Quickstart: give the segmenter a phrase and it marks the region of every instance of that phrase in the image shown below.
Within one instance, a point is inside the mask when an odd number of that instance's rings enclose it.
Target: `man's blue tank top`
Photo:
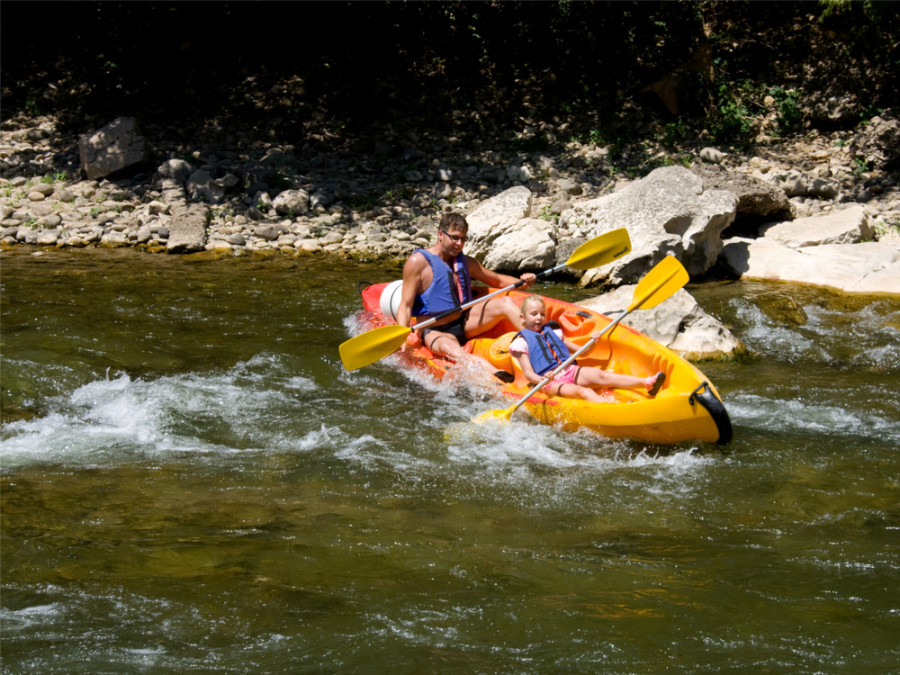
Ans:
[[[415,299],[412,314],[416,317],[423,317],[434,316],[457,308],[472,299],[471,280],[464,254],[460,253],[454,260],[455,273],[438,255],[424,249],[416,249],[423,254],[431,267],[433,279],[429,287]],[[462,288],[463,298],[459,298],[457,279]]]

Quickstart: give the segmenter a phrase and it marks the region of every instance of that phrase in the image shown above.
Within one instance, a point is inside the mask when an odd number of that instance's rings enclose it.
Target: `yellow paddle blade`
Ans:
[[[628,309],[629,312],[638,308],[648,309],[656,306],[680,289],[689,281],[689,275],[681,263],[675,258],[667,255],[663,260],[651,269],[638,284],[633,295],[633,301]]]
[[[482,424],[490,422],[507,423],[510,419],[512,413],[519,407],[515,405],[509,408],[500,410],[496,409],[487,411],[472,420],[478,424]]]
[[[620,228],[606,233],[584,243],[575,250],[566,262],[567,266],[584,270],[607,264],[623,256],[632,250],[629,234],[625,228]]]
[[[405,342],[411,331],[409,327],[394,325],[387,325],[364,333],[346,341],[339,346],[340,357],[345,368],[350,371],[360,368],[375,362],[399,349]]]

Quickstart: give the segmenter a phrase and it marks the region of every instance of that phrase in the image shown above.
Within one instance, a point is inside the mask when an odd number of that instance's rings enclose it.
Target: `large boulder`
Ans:
[[[635,310],[622,322],[641,332],[686,358],[694,360],[721,358],[745,352],[745,346],[719,321],[705,312],[686,290],[681,289],[655,308]],[[632,300],[636,285],[625,285],[601,296],[578,302],[585,307],[615,317],[626,309]]]
[[[699,165],[691,170],[702,179],[703,190],[725,190],[733,193],[737,199],[735,222],[730,231],[740,227],[740,220],[747,220],[754,229],[760,222],[788,220],[793,216],[792,206],[788,196],[782,188],[772,183],[764,181],[747,174],[726,170],[719,166]]]
[[[502,233],[494,240],[491,250],[484,256],[483,263],[488,268],[506,272],[513,272],[531,270],[542,270],[554,266],[556,251],[556,243],[553,238],[553,227],[551,223],[540,219],[526,218],[517,222],[515,229]]]
[[[713,266],[722,247],[721,233],[733,222],[736,213],[737,197],[727,190],[704,190],[702,178],[683,167],[664,167],[614,193],[576,205],[562,214],[559,224],[560,235],[580,243],[614,229],[625,227],[631,238],[632,252],[609,265],[587,272],[580,281],[584,286],[599,284],[606,288],[639,281],[664,255],[671,254],[680,259],[692,276],[701,275]],[[557,252],[557,262],[563,262],[567,251],[561,247]]]
[[[147,164],[151,158],[150,145],[141,133],[136,119],[132,117],[123,117],[116,119],[95,132],[82,136],[78,142],[81,164],[88,179],[94,180],[106,177],[129,168],[135,168]]]
[[[524,186],[515,186],[485,201],[465,217],[469,225],[467,253],[483,262],[493,249],[496,240],[503,236],[514,236],[521,220],[529,217],[532,204],[532,192]],[[523,258],[531,255],[529,251],[520,251]],[[506,267],[510,269],[518,269],[518,265]]]
[[[869,222],[865,207],[857,204],[825,215],[800,218],[792,221],[772,224],[760,230],[766,237],[786,246],[797,249],[809,246],[833,244],[851,244],[873,239],[874,229]]]
[[[741,278],[778,280],[823,286],[849,292],[894,295],[900,295],[900,250],[893,244],[882,242],[867,242],[856,244],[832,244],[791,248],[768,237],[757,239],[735,238],[727,241],[721,255],[721,261]]]

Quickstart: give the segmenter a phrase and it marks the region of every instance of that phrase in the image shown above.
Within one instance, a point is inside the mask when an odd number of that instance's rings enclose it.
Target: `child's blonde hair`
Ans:
[[[543,299],[539,296],[534,294],[530,294],[525,297],[521,303],[520,310],[523,315],[526,311],[526,306],[530,304],[538,304],[544,308],[546,307]]]

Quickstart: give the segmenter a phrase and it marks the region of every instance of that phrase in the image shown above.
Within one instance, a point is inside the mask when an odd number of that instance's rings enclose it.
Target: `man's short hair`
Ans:
[[[439,226],[439,229],[446,232],[452,230],[464,233],[468,232],[468,224],[464,216],[456,213],[446,213],[442,215]]]

